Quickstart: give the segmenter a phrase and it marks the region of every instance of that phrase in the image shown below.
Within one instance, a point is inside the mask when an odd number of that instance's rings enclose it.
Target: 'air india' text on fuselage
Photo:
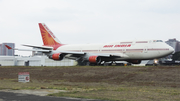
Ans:
[[[124,44],[122,45],[104,45],[103,48],[107,48],[116,47],[131,47],[131,44]]]

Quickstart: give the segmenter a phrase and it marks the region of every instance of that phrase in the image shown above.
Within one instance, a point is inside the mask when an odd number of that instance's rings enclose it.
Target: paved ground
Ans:
[[[100,100],[89,100],[85,99],[73,98],[57,97],[42,96],[41,96],[26,94],[18,93],[8,92],[0,91],[0,101],[102,101]]]
[[[47,96],[49,94],[61,92],[67,92],[65,90],[61,90],[51,89],[41,89],[27,90],[15,90],[7,89],[3,89],[5,90],[0,90],[0,92],[10,92],[14,93],[27,94],[39,96]]]

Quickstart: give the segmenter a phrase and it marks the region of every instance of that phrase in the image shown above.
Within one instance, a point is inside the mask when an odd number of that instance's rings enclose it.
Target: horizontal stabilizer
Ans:
[[[35,49],[16,49],[14,50],[23,51],[29,51],[42,52],[51,52],[51,50],[47,50]]]
[[[22,45],[24,46],[36,48],[47,50],[53,50],[53,47],[46,46],[42,46],[30,45]]]
[[[30,51],[43,52],[51,52],[51,50],[47,50],[37,49],[21,49],[13,48],[7,45],[6,46],[5,44],[6,48],[15,50],[24,51]]]

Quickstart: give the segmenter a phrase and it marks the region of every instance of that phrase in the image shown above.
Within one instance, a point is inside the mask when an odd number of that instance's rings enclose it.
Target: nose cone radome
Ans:
[[[169,50],[170,54],[174,53],[175,51],[173,47],[169,46]]]

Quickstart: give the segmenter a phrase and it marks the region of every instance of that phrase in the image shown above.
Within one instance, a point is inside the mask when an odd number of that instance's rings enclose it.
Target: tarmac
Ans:
[[[31,90],[10,90],[6,89],[4,90],[0,90],[0,101],[102,101],[102,100],[86,99],[77,98],[63,97],[58,97],[46,96],[49,94],[61,92],[66,92],[63,90],[59,90],[47,89]]]

